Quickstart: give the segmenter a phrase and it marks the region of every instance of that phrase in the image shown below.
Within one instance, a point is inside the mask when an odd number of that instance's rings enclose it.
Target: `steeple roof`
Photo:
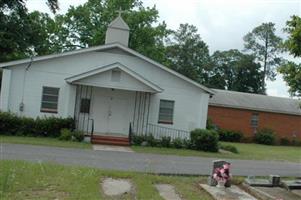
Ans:
[[[122,18],[120,15],[112,21],[108,26],[110,28],[115,28],[125,30],[130,30],[129,26],[127,24]]]

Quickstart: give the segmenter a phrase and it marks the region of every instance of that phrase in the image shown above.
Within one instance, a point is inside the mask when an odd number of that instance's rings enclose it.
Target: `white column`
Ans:
[[[74,85],[68,84],[66,87],[66,99],[65,104],[66,102],[65,106],[66,104],[65,108],[64,117],[74,117],[75,104],[76,98],[76,86]]]
[[[10,93],[11,75],[11,70],[7,69],[3,69],[2,78],[2,82],[0,98],[0,110],[3,111],[9,111],[9,97]]]

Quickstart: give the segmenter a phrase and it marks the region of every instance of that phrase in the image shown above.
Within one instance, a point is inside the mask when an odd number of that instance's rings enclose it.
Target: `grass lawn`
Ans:
[[[194,200],[194,199],[211,200],[212,198],[203,190],[198,185],[198,183],[206,181],[206,177],[177,177],[153,175],[138,173],[128,172],[108,171],[91,168],[74,167],[45,163],[39,164],[20,161],[6,161],[2,160],[0,163],[0,199],[6,200],[11,199],[46,199],[89,199],[93,200],[100,199],[111,199],[104,196],[100,184],[102,179],[106,177],[130,179],[134,186],[135,190],[134,194],[135,198],[130,194],[124,196],[120,199],[130,199],[153,200],[162,199],[153,185],[157,183],[168,183],[174,185],[178,193],[185,199]]]
[[[154,147],[149,147],[133,146],[132,148],[135,152],[144,153],[166,154],[168,155],[191,156],[211,157],[218,158],[244,159],[251,160],[271,160],[301,162],[301,147],[281,146],[274,146],[255,144],[238,143],[222,142],[222,144],[229,144],[234,146],[238,149],[239,153],[238,154],[218,153],[213,153],[200,151],[181,149],[164,148]]]
[[[32,137],[12,136],[6,136],[0,135],[0,143],[7,143],[24,144],[39,145],[50,146],[63,147],[82,148],[87,149],[91,148],[91,144],[89,143],[80,142],[62,141],[55,138],[48,138],[36,137]]]

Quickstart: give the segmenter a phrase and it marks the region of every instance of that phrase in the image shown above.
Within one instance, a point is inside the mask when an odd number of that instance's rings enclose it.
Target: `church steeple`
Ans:
[[[129,27],[123,19],[122,20],[121,13],[124,11],[118,10],[118,17],[113,20],[108,26],[106,33],[105,45],[106,44],[113,43],[117,42],[122,44],[123,45],[128,46],[129,37],[129,33],[130,29]]]

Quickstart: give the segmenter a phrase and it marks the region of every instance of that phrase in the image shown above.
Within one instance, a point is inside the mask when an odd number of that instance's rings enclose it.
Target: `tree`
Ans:
[[[286,22],[286,26],[284,30],[285,31],[289,34],[288,38],[284,43],[285,47],[288,52],[296,57],[301,57],[301,18],[297,16],[292,16],[290,20]],[[301,96],[301,64],[297,64],[291,61],[286,61],[278,70],[283,76],[284,79],[288,85],[290,87],[289,92],[291,96]]]
[[[25,5],[26,0],[1,0],[0,5],[0,62],[16,59],[27,57],[31,55],[41,55],[49,52],[44,49],[39,48],[35,45],[41,46],[47,38],[49,36],[41,32],[45,26],[44,25],[45,20],[50,20],[50,16],[36,12],[32,13],[28,13],[27,9]],[[58,8],[57,0],[48,0],[47,2],[54,12]]]
[[[295,15],[290,18],[292,19],[286,22],[286,28],[283,30],[289,34],[288,38],[284,43],[284,44],[286,48],[290,53],[296,57],[299,56],[301,56],[301,18]]]
[[[211,57],[211,61],[212,59],[209,81],[207,85],[214,88],[231,90],[235,91],[255,93],[261,93],[264,88],[262,88],[262,73],[260,69],[261,68],[260,64],[255,62],[255,58],[251,55],[247,55],[242,53],[236,49],[225,51],[216,51]]]
[[[88,0],[85,4],[75,7],[71,7],[65,15],[57,16],[56,21],[60,28],[58,33],[60,35],[56,41],[61,45],[56,45],[57,47],[61,46],[60,51],[70,50],[104,44],[105,40],[105,35],[108,24],[117,16],[116,10],[121,8],[127,12],[121,15],[129,26],[131,30],[130,31],[129,47],[151,58],[160,62],[163,62],[165,58],[165,48],[163,43],[164,39],[168,34],[168,31],[165,23],[158,23],[159,16],[156,7],[148,8],[150,7],[144,8],[141,0],[124,0],[120,1],[114,0]]]
[[[181,24],[178,30],[172,32],[171,37],[167,40],[166,55],[168,60],[167,65],[178,72],[186,76],[191,79],[196,81],[200,83],[204,83],[208,81],[208,64],[210,60],[209,52],[208,47],[197,32],[197,28],[195,26],[187,24]]]
[[[276,29],[274,23],[268,22],[270,23],[264,23],[257,27],[256,27],[250,32],[244,36],[244,42],[245,50],[252,53],[257,59],[257,60],[261,62],[263,66],[263,76],[262,87],[265,88],[265,80],[274,80],[276,75],[275,71],[275,67],[281,63],[281,58],[277,54],[281,52],[281,47],[282,39],[275,34]]]
[[[291,96],[297,96],[301,97],[301,64],[297,64],[293,62],[289,61],[288,61],[278,69],[279,71],[283,76],[283,78],[287,83],[290,88],[289,87],[289,92]]]

